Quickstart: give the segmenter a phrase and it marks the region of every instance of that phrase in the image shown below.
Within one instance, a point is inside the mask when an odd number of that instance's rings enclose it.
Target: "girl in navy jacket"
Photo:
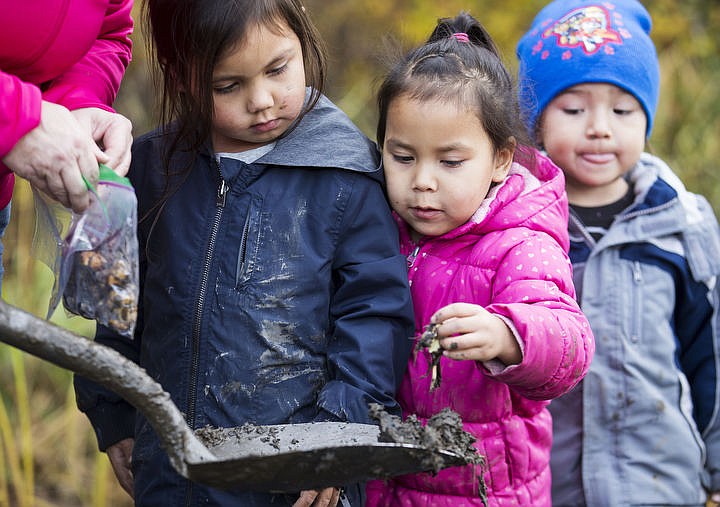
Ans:
[[[377,148],[321,92],[325,74],[324,50],[301,5],[294,0],[252,1],[222,0],[149,0],[148,11],[156,57],[162,70],[164,126],[135,141],[130,176],[139,198],[141,264],[141,303],[135,340],[127,340],[100,326],[95,340],[111,346],[138,362],[169,392],[192,428],[330,421],[369,422],[367,403],[376,402],[398,413],[394,395],[410,352],[413,319],[404,258],[399,254],[398,235],[384,196]],[[174,472],[149,423],[118,396],[80,377],[75,380],[79,404],[95,428],[101,450],[106,450],[120,481],[141,505],[335,505],[340,492],[335,488],[284,495],[219,491],[188,482]],[[361,505],[361,487],[346,487],[350,504]]]

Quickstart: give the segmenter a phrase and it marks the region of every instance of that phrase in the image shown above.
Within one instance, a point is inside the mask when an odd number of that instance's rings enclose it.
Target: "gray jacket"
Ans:
[[[553,506],[579,505],[616,507],[644,505],[700,505],[705,499],[703,488],[720,489],[720,461],[719,380],[720,341],[718,335],[719,290],[716,282],[720,269],[720,231],[711,207],[703,197],[688,192],[665,163],[646,153],[628,175],[636,195],[634,203],[616,218],[605,236],[596,243],[576,217],[570,217],[571,258],[578,295],[596,338],[596,355],[587,375],[578,387],[549,405],[554,421],[554,442],[551,461],[553,476]]]

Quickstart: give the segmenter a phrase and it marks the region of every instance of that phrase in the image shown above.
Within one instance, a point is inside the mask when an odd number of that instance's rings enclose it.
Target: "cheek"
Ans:
[[[645,148],[645,139],[644,135],[636,135],[634,136],[628,136],[623,149],[624,163],[629,168],[637,162]]]
[[[549,146],[555,146],[561,149],[569,144],[570,140],[573,136],[573,132],[577,130],[577,126],[570,126],[570,120],[566,117],[562,117],[556,114],[552,111],[547,113],[541,120],[537,136],[538,143],[546,149]]]
[[[556,160],[563,160],[570,156],[574,152],[573,143],[571,137],[567,135],[557,135],[560,133],[554,132],[548,133],[547,130],[544,134],[542,141],[542,147],[551,159]]]
[[[487,195],[489,186],[485,181],[481,182],[478,181],[474,182],[465,182],[462,186],[463,190],[446,195],[448,210],[450,214],[457,218],[460,222],[464,222],[470,218],[480,207]],[[473,189],[471,191],[464,189]]]
[[[301,108],[304,102],[305,96],[306,81],[303,67],[294,70],[292,77],[289,78],[285,88],[286,93],[285,102],[297,107]]]
[[[291,112],[295,116],[299,115],[303,106],[305,98],[305,87],[304,86],[288,86],[285,95],[281,98],[282,103],[281,107],[287,111]]]
[[[388,196],[391,202],[399,202],[407,191],[408,183],[404,177],[396,171],[386,169],[385,174],[386,184]]]
[[[235,94],[231,97],[230,95],[216,96],[213,105],[213,122],[227,124],[237,122],[238,115],[244,110],[245,99],[239,95]]]

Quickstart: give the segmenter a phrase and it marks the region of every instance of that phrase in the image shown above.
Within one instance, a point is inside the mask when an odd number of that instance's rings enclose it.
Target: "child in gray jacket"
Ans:
[[[617,0],[611,3],[566,0],[549,3],[538,15],[518,46],[521,93],[531,134],[564,173],[570,206],[570,253],[579,300],[596,336],[596,354],[587,376],[574,390],[549,405],[554,419],[554,442],[551,460],[554,506],[702,505],[706,500],[715,500],[720,487],[719,357],[717,276],[720,272],[720,233],[714,213],[704,197],[690,193],[662,160],[643,151],[651,129],[659,93],[659,63],[650,35],[651,18],[639,1]]]

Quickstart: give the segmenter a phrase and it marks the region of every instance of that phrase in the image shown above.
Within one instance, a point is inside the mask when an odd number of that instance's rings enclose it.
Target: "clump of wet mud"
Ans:
[[[279,428],[270,426],[259,426],[248,423],[246,423],[238,427],[228,428],[219,428],[208,425],[195,431],[196,436],[209,447],[214,447],[223,444],[229,440],[256,440],[265,444],[276,450],[280,450],[281,442]]]
[[[426,325],[422,334],[416,343],[415,352],[417,353],[419,350],[426,349],[430,356],[430,361],[428,365],[428,374],[431,375],[431,384],[430,389],[431,391],[439,387],[441,380],[440,360],[442,356],[443,350],[440,344],[438,333],[439,324],[435,323]]]
[[[382,405],[376,404],[370,404],[370,416],[379,422],[380,428],[379,441],[384,442],[411,444],[435,451],[429,459],[432,471],[437,472],[443,468],[444,461],[441,455],[443,451],[452,453],[461,457],[466,464],[480,465],[480,471],[485,466],[486,462],[484,457],[478,453],[473,444],[477,440],[474,436],[464,430],[461,418],[458,414],[450,409],[446,408],[429,418],[424,426],[415,414],[411,414],[404,420],[400,417],[387,413]],[[481,471],[478,475],[478,493],[486,504],[486,490]]]
[[[414,416],[404,421],[385,412],[382,406],[374,405],[369,412],[380,424],[363,424],[344,422],[318,422],[260,426],[248,423],[238,427],[222,428],[208,426],[195,430],[195,434],[214,456],[216,463],[204,463],[201,471],[194,470],[232,487],[242,484],[246,488],[261,491],[298,491],[302,489],[317,489],[339,484],[346,484],[427,471],[435,473],[444,468],[485,463],[472,445],[475,439],[463,430],[459,416],[448,409],[433,417],[425,427]],[[485,498],[483,483],[479,481],[481,498]]]
[[[472,445],[476,440],[474,436],[463,430],[461,418],[457,413],[447,408],[429,418],[426,425],[422,424],[413,413],[404,420],[397,416],[387,413],[382,405],[376,404],[370,404],[370,416],[379,422],[380,428],[379,441],[384,442],[413,444],[428,449],[438,451],[447,451],[460,456],[468,464],[484,464],[484,459]],[[437,456],[437,465],[432,469],[436,471],[441,470],[443,462],[442,457]]]

